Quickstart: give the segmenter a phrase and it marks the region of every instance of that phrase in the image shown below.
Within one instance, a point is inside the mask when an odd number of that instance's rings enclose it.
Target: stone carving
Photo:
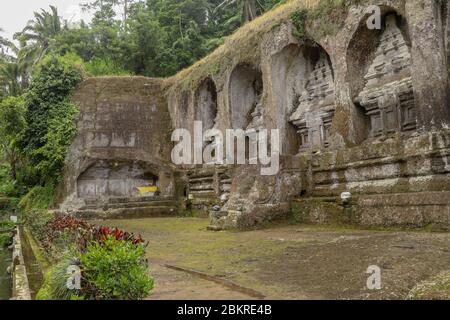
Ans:
[[[380,43],[376,51],[374,60],[370,66],[365,78],[366,84],[363,90],[354,101],[364,108],[371,121],[371,126],[370,137],[378,137],[397,132],[403,132],[414,131],[416,128],[416,115],[413,88],[410,71],[411,61],[411,54],[406,42],[400,30],[397,25],[395,15],[390,15],[386,17],[386,28],[381,37]]]
[[[217,121],[218,121],[217,104],[217,92],[215,84],[212,80],[208,79],[202,85],[198,90],[196,94],[196,121],[202,121],[203,135],[205,137],[205,141],[203,141],[203,151],[210,145],[214,148],[216,143],[214,137],[215,136],[208,136],[211,130],[218,128]]]
[[[78,197],[83,199],[107,197],[140,197],[137,187],[152,186],[157,185],[158,178],[150,173],[137,162],[130,162],[108,161],[102,160],[97,162],[86,170],[77,180],[77,187]]]
[[[249,114],[249,120],[250,118],[249,124],[246,129],[247,130],[252,130],[252,129],[257,131],[261,129],[263,129],[263,115],[264,107],[262,103],[262,98],[260,95],[256,100],[255,105],[252,109]]]
[[[334,35],[329,35],[326,46],[339,67],[334,69],[326,52],[305,42],[300,45],[292,42],[291,27],[271,29],[254,48],[256,66],[249,65],[246,57],[237,55],[230,60],[219,51],[188,71],[168,80],[137,77],[88,78],[74,94],[73,100],[80,108],[80,129],[68,153],[60,201],[62,210],[105,218],[128,214],[133,217],[164,213],[185,208],[206,212],[213,209],[211,224],[220,228],[244,226],[249,222],[257,224],[298,213],[317,221],[316,216],[324,217],[320,211],[335,213],[336,206],[329,199],[337,199],[344,190],[359,198],[349,204],[355,205],[354,222],[369,225],[417,225],[432,223],[449,225],[447,193],[450,189],[450,138],[448,129],[450,121],[443,111],[448,109],[447,98],[448,72],[438,72],[446,63],[447,57],[439,44],[443,44],[442,17],[446,15],[434,1],[402,1],[368,1],[384,6],[384,11],[399,8],[408,20],[410,32],[407,36],[395,15],[389,14],[383,30],[370,32],[360,18],[365,15],[358,6],[350,6],[343,27]],[[260,129],[262,122],[269,128],[279,128],[287,147],[280,155],[280,172],[273,176],[260,176],[260,165],[226,166],[211,165],[175,166],[171,159],[172,142],[168,133],[177,128],[193,128],[193,120],[203,120],[206,128]],[[413,131],[419,126],[424,131],[419,134],[396,134],[390,139],[371,139],[364,143],[358,114],[346,110],[334,118],[337,99],[345,107],[352,103],[349,92],[372,122],[372,136]],[[122,200],[141,196],[127,193],[136,186],[156,184],[170,204],[154,209],[145,199]],[[214,78],[220,91],[216,94],[208,87],[209,80],[192,90],[198,76],[207,71],[215,72]],[[293,146],[302,137],[301,154],[296,157],[291,156]],[[314,152],[332,143],[339,142],[334,151]],[[307,212],[299,199],[309,201],[312,197],[311,210]],[[243,38],[232,43],[253,44],[244,32]],[[331,121],[336,127],[336,137],[330,138]],[[129,168],[114,166],[114,162],[127,162]],[[300,133],[290,143],[293,128]],[[417,49],[410,53],[409,38]],[[416,109],[421,112],[420,121],[416,124]],[[284,15],[279,24],[284,25],[288,17]],[[88,166],[103,159],[103,165]],[[131,166],[135,158],[141,168]],[[395,210],[390,210],[388,201],[395,204]],[[265,70],[263,87],[261,70]],[[213,68],[219,60],[221,68]],[[150,171],[156,176],[144,175]]]
[[[248,144],[246,147],[248,151],[248,161],[252,163],[257,163],[257,154],[250,155],[250,150],[257,150],[258,146],[258,138],[256,134],[260,131],[264,129],[264,106],[262,102],[262,93],[256,97],[254,105],[251,110],[247,116],[249,123],[245,129],[247,137]],[[269,145],[270,147],[270,143],[268,141]]]
[[[334,83],[333,76],[330,64],[325,54],[321,53],[320,57],[309,76],[304,90],[299,99],[299,104],[290,117],[290,122],[297,128],[301,138],[300,147],[300,151],[306,148],[315,147],[328,147],[329,143],[330,129],[335,110]]]

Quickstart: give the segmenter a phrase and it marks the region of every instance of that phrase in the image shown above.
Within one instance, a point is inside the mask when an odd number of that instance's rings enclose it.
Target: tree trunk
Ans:
[[[245,23],[249,22],[253,20],[257,17],[257,9],[256,0],[244,0],[243,17],[243,22]]]
[[[127,31],[127,27],[128,11],[128,0],[124,0],[124,28],[125,32]]]
[[[16,162],[14,161],[12,161],[10,165],[11,165],[11,176],[14,182],[15,181],[17,180],[17,173]]]

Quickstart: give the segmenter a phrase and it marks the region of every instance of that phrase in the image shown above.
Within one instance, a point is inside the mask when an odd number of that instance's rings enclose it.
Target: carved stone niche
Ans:
[[[256,163],[255,153],[250,154],[249,150],[256,150],[257,146],[257,132],[264,128],[264,110],[263,97],[264,85],[261,71],[259,68],[246,64],[241,64],[234,69],[230,78],[229,98],[231,113],[231,123],[233,129],[241,129],[245,131],[246,135],[246,159],[251,163]]]
[[[305,149],[310,148],[327,148],[329,144],[330,131],[335,109],[334,83],[332,70],[327,55],[322,51],[319,58],[307,80],[305,88],[299,99],[299,104],[290,117],[290,121],[298,130],[300,137],[300,152]]]
[[[355,100],[356,103],[363,107],[370,118],[371,128],[370,133],[370,137],[379,137],[398,132],[410,132],[416,130],[416,113],[413,88],[410,71],[411,61],[411,56],[409,48],[397,24],[396,15],[391,14],[386,17],[386,27],[381,37],[380,43],[375,53],[375,57],[365,77],[366,84]]]
[[[215,84],[211,78],[206,78],[201,84],[197,90],[195,94],[195,104],[196,108],[195,115],[195,121],[202,121],[203,134],[207,133],[209,130],[217,128],[217,118],[218,114],[217,97],[217,90]],[[214,143],[214,138],[209,136],[207,140],[203,144],[204,148],[208,145]]]

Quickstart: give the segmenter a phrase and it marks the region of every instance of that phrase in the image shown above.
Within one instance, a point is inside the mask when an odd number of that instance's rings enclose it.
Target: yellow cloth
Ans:
[[[155,186],[150,186],[148,187],[138,187],[138,189],[141,194],[146,193],[153,193],[157,192],[158,188]]]

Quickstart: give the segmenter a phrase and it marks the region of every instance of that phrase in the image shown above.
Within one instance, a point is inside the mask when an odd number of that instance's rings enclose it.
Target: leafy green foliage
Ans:
[[[34,19],[29,21],[25,28],[20,32],[15,34],[13,37],[21,43],[21,50],[19,51],[18,60],[24,71],[24,77],[28,78],[29,75],[33,67],[42,60],[47,53],[51,44],[62,29],[62,24],[56,7],[50,5],[50,12],[43,9],[39,12],[34,12]]]
[[[37,298],[43,300],[118,299],[141,299],[147,297],[153,286],[153,279],[147,274],[147,262],[144,257],[146,245],[142,237],[124,231],[117,228],[97,227],[89,224],[85,221],[68,215],[58,215],[42,221],[47,221],[39,233],[38,240],[43,247],[47,256],[59,262],[46,273],[44,284],[40,290]],[[69,290],[66,285],[69,276],[68,272],[69,266],[79,266],[81,273],[81,288],[77,290]],[[38,217],[42,219],[42,215],[32,215],[28,217]],[[41,222],[37,223],[42,226]]]
[[[54,190],[54,185],[50,184],[44,186],[36,186],[30,189],[30,191],[20,200],[19,206],[24,212],[28,212],[34,209],[41,210],[48,209],[51,203],[52,203]]]
[[[130,300],[142,299],[147,297],[154,285],[153,280],[147,273],[146,263],[144,259],[145,251],[145,247],[141,245],[135,245],[131,242],[127,241],[119,241],[110,236],[105,242],[101,243],[96,242],[88,246],[86,253],[81,255],[81,260],[83,267],[83,278],[93,286],[90,291],[90,295],[95,299],[105,299],[109,300],[113,299]]]
[[[292,21],[295,28],[294,32],[294,36],[300,39],[303,39],[306,35],[305,25],[307,17],[307,11],[305,10],[297,10],[299,11],[295,11],[292,15]]]
[[[69,100],[71,93],[81,80],[83,71],[73,63],[67,63],[66,58],[73,62],[73,55],[68,55],[67,57],[49,56],[43,60],[36,72],[26,96],[27,113],[25,117],[28,125],[21,140],[21,144],[26,160],[34,169],[34,174],[42,185],[49,181],[53,182],[57,180],[63,165],[67,148],[70,144],[76,131],[75,117],[79,110]]]
[[[135,74],[155,77],[169,76],[190,65],[213,50],[244,22],[251,19],[281,2],[280,0],[251,0],[233,1],[213,0],[110,0],[95,0],[84,7],[92,13],[94,17],[89,25],[83,23],[77,28],[62,28],[51,45],[52,51],[61,54],[75,51],[87,64],[87,72],[93,75],[112,75]]]
[[[10,246],[12,244],[13,236],[13,230],[16,225],[16,223],[9,220],[10,213],[9,210],[13,203],[12,199],[5,197],[0,196],[0,251],[4,247]]]
[[[0,61],[0,96],[16,96],[21,94],[23,89],[22,83],[20,83],[21,71],[21,66],[16,62],[9,59],[7,60]]]
[[[45,235],[45,227],[49,221],[53,218],[53,215],[47,210],[52,202],[53,201],[54,187],[53,185],[49,185],[45,186],[35,186],[24,196],[23,196],[18,205],[19,209],[22,211],[24,220],[38,240],[43,240]]]
[[[0,220],[0,250],[4,247],[6,247],[12,244],[13,235],[12,230],[13,232],[13,228],[17,225],[15,223],[8,220],[2,221]],[[1,215],[0,218],[1,219]]]
[[[359,4],[364,0],[319,0],[319,2],[315,9],[308,11],[308,20],[313,21],[314,25],[310,26],[310,33],[315,39],[319,39],[324,37],[328,35],[333,35],[339,30],[343,23],[347,12],[350,5]]]
[[[109,58],[101,59],[96,58],[85,64],[85,68],[87,73],[91,76],[128,76],[132,74],[119,65]]]
[[[44,277],[44,282],[36,297],[36,300],[71,300],[76,298],[78,299],[80,295],[80,290],[70,290],[67,285],[67,283],[71,275],[68,271],[70,266],[79,265],[78,253],[71,251],[67,251],[57,264],[50,268],[46,273]]]
[[[17,172],[17,167],[19,160],[19,148],[18,143],[26,127],[24,102],[22,97],[14,97],[10,96],[1,101],[0,106],[0,145],[3,155],[10,165],[11,171],[11,176],[13,180],[16,180]]]
[[[57,8],[50,5],[50,10],[41,9],[22,31],[14,36],[20,43],[20,48],[15,48],[14,44],[6,39],[0,37],[0,45],[15,52],[18,58],[10,60],[3,78],[8,81],[11,94],[16,95],[26,88],[31,74],[40,61],[50,54],[64,55],[70,52],[76,53],[87,65],[88,73],[94,76],[105,75],[124,75],[133,74],[157,77],[169,76],[190,65],[213,50],[243,23],[253,19],[258,15],[285,0],[100,0],[94,0],[82,6],[93,14],[93,20],[88,24],[82,22],[76,27],[70,26],[59,18]],[[2,77],[0,67],[0,82]]]
[[[0,164],[0,197],[5,196],[9,197],[10,196],[16,196],[15,183],[11,176],[11,169],[9,165],[4,163],[5,164]]]
[[[0,233],[0,249],[4,248],[2,247],[6,247],[12,244],[12,238],[11,233]]]

